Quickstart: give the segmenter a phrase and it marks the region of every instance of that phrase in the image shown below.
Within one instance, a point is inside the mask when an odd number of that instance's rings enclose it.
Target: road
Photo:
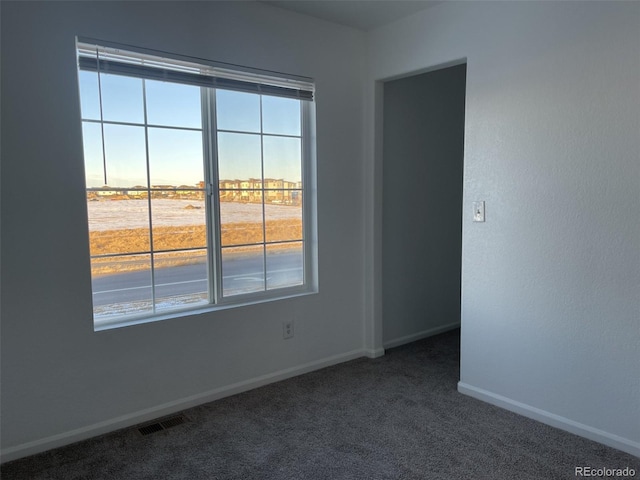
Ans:
[[[120,303],[144,302],[152,299],[150,271],[136,271],[97,277],[92,281],[94,307]],[[205,299],[208,291],[207,268],[205,263],[162,268],[155,270],[156,292],[156,299],[173,299],[193,297],[203,295]],[[245,256],[239,255],[223,261],[223,286],[225,295],[250,291],[262,290],[264,281],[262,256]],[[303,273],[300,251],[276,253],[267,257],[267,284],[270,288],[274,287],[301,284]]]

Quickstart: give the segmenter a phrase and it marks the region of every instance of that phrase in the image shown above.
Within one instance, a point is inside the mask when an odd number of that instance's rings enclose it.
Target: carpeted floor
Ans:
[[[132,428],[5,464],[0,469],[2,480],[71,479],[154,479],[276,479],[280,480],[333,479],[519,479],[575,479],[575,466],[617,468],[632,467],[640,479],[640,459],[492,406],[458,393],[456,387],[459,375],[459,334],[457,330],[390,350],[380,359],[359,359],[264,387],[185,411],[188,422],[144,437]]]

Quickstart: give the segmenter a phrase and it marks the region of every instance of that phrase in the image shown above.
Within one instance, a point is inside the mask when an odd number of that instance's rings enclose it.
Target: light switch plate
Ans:
[[[474,201],[473,204],[473,221],[476,222],[485,222],[485,202],[483,201]]]

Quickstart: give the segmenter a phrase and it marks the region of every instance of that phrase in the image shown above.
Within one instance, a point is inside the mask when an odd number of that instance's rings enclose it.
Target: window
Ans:
[[[100,46],[85,41],[78,43],[78,58],[92,280],[94,326],[99,328],[215,305],[233,305],[315,291],[315,251],[313,131],[313,85],[310,80],[229,68],[224,66],[124,50],[114,45]]]

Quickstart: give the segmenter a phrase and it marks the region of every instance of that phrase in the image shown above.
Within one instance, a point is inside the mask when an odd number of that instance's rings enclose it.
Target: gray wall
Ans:
[[[384,83],[383,156],[383,246],[383,345],[388,348],[460,325],[460,271],[461,267],[465,76],[466,65],[459,65]]]
[[[463,58],[467,58],[462,282],[461,391],[640,455],[640,229],[640,134],[640,2],[445,2],[371,33],[369,83]],[[472,223],[472,201],[486,200],[487,223]],[[375,209],[368,211],[370,236],[376,237]],[[369,156],[369,170],[378,171],[381,154]],[[382,191],[368,198],[367,208],[375,208]],[[377,250],[368,250],[374,262]],[[376,137],[369,135],[370,146]]]
[[[2,2],[1,34],[2,82],[2,217],[1,262],[2,310],[1,363],[2,453],[5,460],[174,411],[184,407],[329,364],[363,355],[362,342],[363,321],[362,188],[362,90],[366,38],[361,32],[250,2]],[[75,51],[75,35],[101,39],[214,60],[314,77],[317,85],[317,111],[319,294],[95,333],[93,329],[81,134]],[[295,320],[295,338],[283,341],[281,320]]]

